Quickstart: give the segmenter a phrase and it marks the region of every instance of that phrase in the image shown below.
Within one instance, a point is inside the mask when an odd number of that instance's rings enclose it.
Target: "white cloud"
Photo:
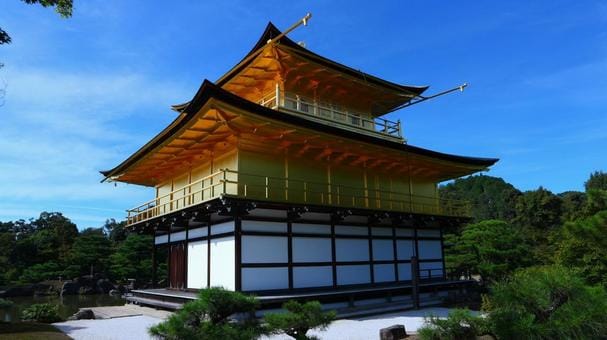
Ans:
[[[139,74],[68,74],[31,69],[8,71],[4,77],[9,85],[5,106],[0,107],[0,193],[0,220],[35,217],[40,213],[35,209],[70,211],[70,216],[80,227],[100,226],[107,217],[123,218],[125,209],[152,198],[153,192],[136,186],[100,184],[101,176],[97,171],[111,168],[130,155],[123,150],[134,150],[146,142],[151,126],[155,127],[160,122],[172,119],[173,115],[167,106],[191,95],[191,91],[180,90],[178,86],[165,81],[149,78]],[[143,118],[152,123],[146,125]]]

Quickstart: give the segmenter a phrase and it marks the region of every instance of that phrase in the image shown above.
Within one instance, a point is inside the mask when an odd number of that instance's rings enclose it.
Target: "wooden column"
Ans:
[[[419,309],[420,307],[419,294],[419,265],[418,260],[416,256],[412,256],[414,257],[411,257],[412,287],[412,293],[413,305],[415,309]]]

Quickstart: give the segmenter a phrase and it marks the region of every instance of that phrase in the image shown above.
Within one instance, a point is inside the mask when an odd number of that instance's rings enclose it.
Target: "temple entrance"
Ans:
[[[180,243],[178,244],[171,245],[170,251],[169,276],[169,287],[173,289],[185,289],[185,255],[185,243]]]

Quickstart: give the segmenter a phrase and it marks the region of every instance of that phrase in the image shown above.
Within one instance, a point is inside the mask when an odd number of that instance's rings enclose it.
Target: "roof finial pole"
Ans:
[[[268,40],[267,44],[273,43],[271,42],[277,41],[281,38],[295,29],[301,25],[307,26],[309,20],[312,16],[312,14],[308,12],[305,16],[283,32],[276,37]]]

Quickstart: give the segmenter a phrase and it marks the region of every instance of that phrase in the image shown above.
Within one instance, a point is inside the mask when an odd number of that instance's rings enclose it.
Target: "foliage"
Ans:
[[[152,263],[151,256],[153,249],[153,241],[151,236],[145,235],[129,234],[124,241],[119,243],[114,253],[110,257],[110,268],[111,276],[119,280],[135,279],[139,282],[147,282],[151,280],[151,271]],[[165,259],[159,258],[157,263],[165,263]],[[158,273],[165,273],[159,265]]]
[[[66,18],[71,17],[72,13],[73,5],[73,0],[21,0],[28,4],[38,4],[44,7],[55,7],[55,11],[63,17]],[[0,44],[7,44],[11,42],[10,36],[4,31],[0,28]]]
[[[82,231],[73,244],[69,257],[69,263],[77,268],[78,268],[79,274],[86,274],[92,270],[103,273],[108,265],[109,257],[112,252],[111,243],[106,237],[101,228],[98,229],[90,228]]]
[[[468,309],[456,309],[449,312],[448,317],[444,319],[433,316],[425,319],[425,325],[421,328],[417,330],[418,336],[423,340],[453,340],[476,339],[477,336],[489,334],[489,324],[483,317],[473,315]]]
[[[522,227],[543,232],[549,229],[560,225],[562,209],[562,202],[560,198],[548,190],[540,186],[537,190],[529,191],[524,192],[518,199],[516,203],[516,214],[515,223]]]
[[[584,210],[586,205],[587,197],[586,193],[575,191],[568,191],[562,193],[558,195],[562,201],[562,214],[561,218],[562,222],[572,221],[580,218],[584,216]]]
[[[258,301],[253,297],[237,292],[228,291],[222,288],[208,288],[200,291],[198,299],[185,304],[182,309],[173,314],[165,321],[149,329],[149,333],[153,336],[163,339],[232,339],[237,340],[253,339],[262,334],[262,329],[253,317],[242,320],[232,320],[231,316],[238,313],[248,314],[253,313],[258,306]]]
[[[510,184],[505,182],[503,179],[484,175],[478,175],[456,180],[446,185],[439,188],[439,194],[442,199],[446,199],[465,200],[470,202],[472,207],[472,216],[476,222],[484,220],[495,219],[499,219],[508,221],[514,218],[515,214],[515,202],[522,193]]]
[[[13,304],[13,302],[12,301],[1,298],[0,299],[0,309],[5,308],[11,307]]]
[[[533,244],[531,256],[537,263],[544,264],[551,264],[555,250],[550,240],[558,230],[561,225],[562,215],[562,199],[540,186],[537,190],[524,192],[518,199],[516,203],[516,216],[512,223],[521,229],[528,243]]]
[[[292,300],[283,304],[283,309],[288,311],[285,313],[267,313],[264,318],[270,329],[276,333],[284,333],[298,340],[310,339],[306,334],[311,329],[318,328],[322,330],[327,328],[330,323],[335,319],[336,315],[335,311],[323,312],[321,304],[317,301],[310,301],[303,304]]]
[[[528,268],[517,271],[511,279],[497,284],[492,289],[490,300],[491,309],[488,316],[492,331],[499,339],[597,339],[607,337],[607,314],[603,311],[607,310],[607,294],[604,288],[589,286],[569,270],[559,266],[545,266]]]
[[[41,304],[34,304],[28,307],[22,311],[21,319],[25,321],[32,321],[46,323],[52,323],[62,321],[62,319],[59,315],[58,310],[58,305],[47,303]]]
[[[591,216],[595,214],[600,211],[607,210],[607,190],[597,189],[589,189],[586,194],[587,196],[587,200],[584,209],[584,216]]]
[[[51,261],[41,264],[36,264],[25,269],[22,273],[19,279],[20,282],[27,283],[38,282],[46,280],[56,279],[61,276],[65,275],[61,265],[55,262]]]
[[[588,180],[584,183],[586,191],[595,190],[607,190],[607,173],[602,171],[594,171],[590,176]]]
[[[128,232],[126,228],[126,221],[117,222],[112,218],[106,220],[102,230],[107,234],[109,239],[114,242],[121,242],[125,240],[128,235]]]
[[[501,279],[518,268],[528,265],[530,261],[528,257],[529,249],[519,231],[506,222],[497,220],[490,220],[468,225],[462,230],[461,235],[450,235],[444,239],[447,247],[446,260],[448,266],[462,272],[470,272],[481,276],[482,281],[489,282]]]
[[[566,223],[561,232],[556,259],[558,263],[576,270],[577,274],[591,284],[601,284],[607,288],[607,211],[602,211],[591,217],[573,222]]]

